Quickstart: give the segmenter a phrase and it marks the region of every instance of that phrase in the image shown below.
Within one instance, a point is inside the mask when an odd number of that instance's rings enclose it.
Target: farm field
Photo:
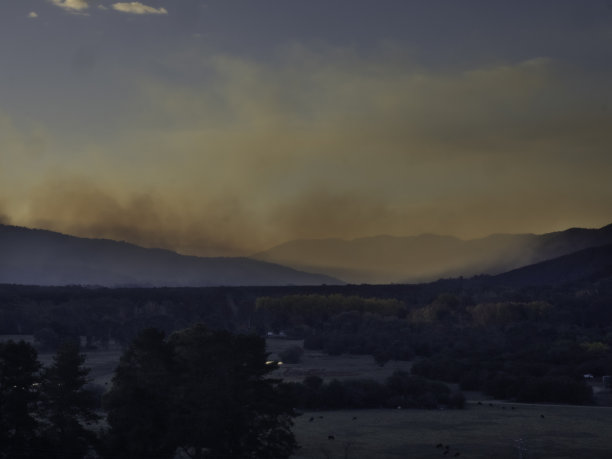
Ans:
[[[612,457],[612,408],[532,405],[494,403],[490,407],[488,401],[482,405],[472,402],[467,405],[465,410],[346,410],[323,412],[307,412],[296,419],[294,431],[302,448],[292,457],[296,459],[335,458],[349,459],[366,458],[387,459],[453,457],[480,459],[507,458],[603,459]],[[450,445],[446,455],[444,447],[436,448],[437,444]],[[525,451],[524,455],[520,456],[519,447],[522,443]]]

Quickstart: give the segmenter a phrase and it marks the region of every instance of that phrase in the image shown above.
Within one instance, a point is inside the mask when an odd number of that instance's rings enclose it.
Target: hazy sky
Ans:
[[[353,237],[381,234],[406,235],[433,232],[469,238],[496,232],[548,232],[573,226],[596,227],[612,222],[612,0],[513,0],[147,0],[141,3],[106,0],[2,0],[0,6],[0,221],[93,237],[106,237],[202,255],[249,254],[294,238]]]

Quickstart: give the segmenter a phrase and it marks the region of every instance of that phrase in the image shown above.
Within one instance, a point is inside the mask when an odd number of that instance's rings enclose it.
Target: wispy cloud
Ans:
[[[89,4],[88,4],[87,0],[50,0],[55,5],[68,11],[75,12],[79,12],[89,8]]]
[[[38,18],[38,14],[35,12],[33,11],[27,14],[29,15],[26,15],[30,18]]]
[[[139,2],[119,2],[111,5],[113,9],[121,12],[141,15],[148,14],[167,14],[167,9],[160,7],[161,8],[156,8],[146,5]]]

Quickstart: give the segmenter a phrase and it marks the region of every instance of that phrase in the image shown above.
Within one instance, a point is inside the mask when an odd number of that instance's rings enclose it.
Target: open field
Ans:
[[[381,367],[377,365],[373,357],[368,355],[346,355],[332,356],[319,351],[306,350],[299,364],[284,364],[274,373],[274,377],[279,377],[286,381],[302,381],[306,376],[315,375],[327,380],[336,379],[357,379],[364,378],[377,380],[382,382],[396,370],[410,371],[411,362],[401,361],[391,361]],[[275,339],[267,339],[267,348],[271,353],[270,358],[278,359],[278,353],[293,346],[303,346],[303,340]]]
[[[296,459],[331,458],[345,458],[350,459],[365,458],[384,459],[454,457],[481,459],[504,458],[608,459],[612,457],[612,408],[507,404],[494,403],[491,408],[488,402],[481,405],[470,403],[465,410],[348,410],[305,413],[296,420],[294,431],[302,449],[292,457]],[[519,438],[526,449],[525,456],[519,456]],[[435,448],[440,443],[450,446],[448,454],[444,454],[445,448]],[[328,439],[329,434],[335,436],[333,440]]]
[[[515,404],[487,400],[483,393],[471,392],[465,394],[471,400],[483,400],[482,406],[475,402],[468,403],[465,410],[347,410],[305,413],[296,419],[294,431],[302,448],[294,457],[298,459],[331,458],[351,459],[360,458],[380,459],[453,457],[472,458],[570,458],[583,459],[612,457],[612,408]],[[307,350],[299,364],[283,365],[278,371],[278,376],[290,381],[301,381],[303,377],[312,374],[328,379],[370,378],[382,381],[397,369],[409,371],[411,363],[391,361],[381,368],[371,356],[342,355],[330,356],[320,352]],[[303,343],[295,340],[268,339],[268,347],[274,359],[283,349]],[[440,443],[450,446],[448,454],[444,455],[444,448],[435,448]],[[519,455],[520,443],[527,450],[524,456]],[[333,435],[335,440],[329,440],[328,435]]]

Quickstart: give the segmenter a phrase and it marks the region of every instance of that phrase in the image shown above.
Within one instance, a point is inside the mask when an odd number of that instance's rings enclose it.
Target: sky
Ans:
[[[83,237],[103,237],[203,256],[249,255],[292,239],[334,237],[347,239],[383,234],[398,236],[435,233],[475,239],[492,233],[547,232],[573,227],[600,227],[612,222],[612,0],[146,0],[141,3],[106,0],[1,0],[0,11],[0,223],[54,230]]]

